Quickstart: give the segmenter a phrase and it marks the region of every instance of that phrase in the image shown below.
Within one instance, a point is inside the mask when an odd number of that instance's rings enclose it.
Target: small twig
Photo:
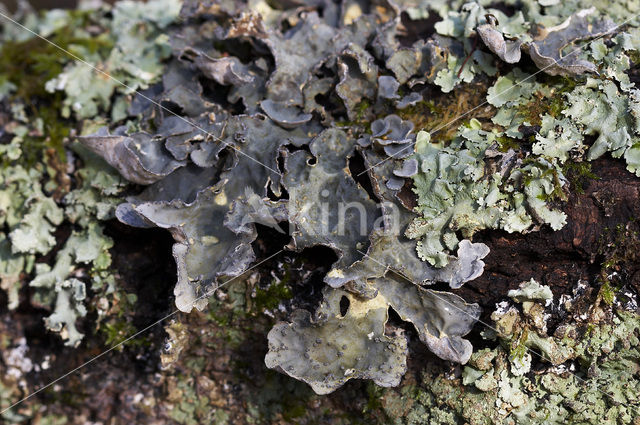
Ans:
[[[465,65],[475,51],[477,47],[478,42],[478,38],[477,33],[474,37],[474,42],[472,48],[470,52],[466,57],[462,64],[462,65],[457,74],[458,79],[459,78]]]

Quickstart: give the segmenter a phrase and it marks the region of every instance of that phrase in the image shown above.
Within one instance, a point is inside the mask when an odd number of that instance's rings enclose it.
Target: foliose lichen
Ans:
[[[496,349],[486,348],[475,352],[464,369],[452,375],[433,368],[424,370],[421,379],[398,392],[389,390],[378,396],[391,422],[411,424],[429,420],[448,424],[462,421],[472,424],[500,423],[523,424],[599,423],[626,424],[637,424],[637,401],[633,395],[637,390],[637,366],[639,349],[637,313],[614,307],[596,300],[588,312],[589,318],[584,320],[580,304],[591,295],[577,285],[574,296],[555,301],[549,288],[532,280],[522,284],[520,289],[508,292],[512,300],[500,303],[492,316],[491,327],[483,335],[500,343]],[[548,312],[561,307],[566,315],[553,334],[548,336],[546,327]]]
[[[397,385],[406,367],[406,342],[396,324],[387,323],[389,307],[414,326],[420,339],[440,358],[464,364],[473,356],[470,342],[463,339],[480,315],[479,307],[453,294],[429,290],[425,287],[440,281],[455,289],[482,274],[488,246],[471,240],[483,228],[525,233],[547,225],[556,231],[565,225],[565,163],[591,161],[607,152],[626,159],[629,170],[638,174],[638,94],[627,73],[639,42],[635,19],[618,28],[607,17],[620,20],[627,5],[585,7],[584,2],[524,1],[520,11],[509,15],[487,2],[389,2],[364,9],[359,2],[321,2],[304,8],[295,3],[184,1],[177,26],[179,3],[172,0],[158,0],[146,3],[122,2],[113,8],[110,20],[99,20],[97,37],[83,15],[51,13],[32,25],[44,34],[62,37],[60,44],[117,79],[110,79],[83,64],[64,59],[38,83],[37,97],[47,98],[56,118],[85,120],[76,140],[104,159],[132,184],[125,196],[125,183],[97,162],[78,174],[82,183],[54,196],[37,182],[49,176],[70,174],[58,161],[57,174],[20,162],[30,138],[55,135],[59,149],[71,129],[51,132],[52,124],[27,118],[24,93],[13,76],[2,77],[0,93],[12,107],[11,141],[2,145],[13,171],[2,175],[5,234],[0,241],[2,287],[10,293],[12,307],[19,301],[20,270],[30,274],[38,297],[53,310],[46,326],[62,333],[70,346],[78,344],[82,335],[74,323],[86,313],[86,268],[92,268],[97,286],[113,288],[108,272],[110,240],[101,230],[99,220],[113,216],[134,227],[160,227],[170,231],[175,240],[173,254],[177,264],[176,305],[180,311],[204,310],[212,293],[229,278],[240,276],[256,263],[254,243],[261,225],[282,233],[288,224],[289,243],[276,247],[296,251],[323,245],[338,257],[324,278],[323,303],[314,313],[299,309],[270,332],[266,364],[310,384],[318,393],[330,393],[352,377],[369,378],[384,386]],[[523,313],[533,324],[518,319],[518,311],[494,318],[502,330],[497,337],[515,343],[511,374],[501,367],[497,378],[470,370],[466,381],[500,393],[502,411],[532,412],[520,390],[532,361],[521,348],[534,346],[555,364],[577,355],[544,334],[534,301],[523,301]],[[486,103],[425,128],[417,128],[408,110],[422,111],[434,89],[444,93],[476,81],[487,90]],[[417,21],[439,15],[432,37],[406,37],[407,21]],[[65,223],[76,225],[49,265],[36,258],[52,251],[57,242],[52,234]],[[595,37],[589,47],[570,57],[564,47]],[[455,125],[456,129],[440,140],[434,133]],[[98,112],[110,110],[110,120],[96,119]],[[350,301],[346,313],[340,312],[339,299]],[[89,152],[77,150],[86,163],[93,161]],[[533,59],[533,65],[521,60],[523,49]],[[354,173],[357,160],[365,164],[365,171]],[[14,40],[13,49],[33,41]],[[134,96],[132,90],[144,90],[144,97]]]
[[[0,235],[0,287],[8,293],[10,310],[24,302],[25,287],[31,287],[29,303],[50,311],[44,322],[45,327],[60,334],[66,345],[78,347],[84,335],[79,324],[89,311],[98,312],[96,326],[110,326],[112,307],[128,296],[118,287],[111,265],[112,239],[104,233],[102,221],[112,219],[127,182],[103,160],[70,139],[71,132],[87,131],[103,121],[102,114],[112,110],[112,120],[120,120],[129,90],[145,88],[158,80],[164,56],[159,51],[166,42],[157,31],[176,19],[179,2],[152,2],[145,4],[122,2],[112,9],[105,7],[75,11],[52,10],[38,16],[28,13],[26,25],[62,48],[126,80],[130,88],[126,90],[42,39],[25,37],[21,32],[14,33],[8,25],[3,26],[3,44],[0,50],[0,78],[4,83],[0,99],[10,112],[3,123],[3,166],[0,175],[0,222],[4,228]],[[151,25],[159,24],[153,31],[139,24],[143,14]],[[38,103],[37,114],[30,109]]]

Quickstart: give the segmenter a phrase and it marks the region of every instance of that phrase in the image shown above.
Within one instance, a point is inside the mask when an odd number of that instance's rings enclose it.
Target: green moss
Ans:
[[[580,82],[578,79],[561,76],[550,76],[544,73],[540,79],[541,82],[553,87],[551,96],[547,98],[548,111],[547,113],[555,118],[559,118],[562,111],[567,108],[565,96],[576,88]]]
[[[384,394],[383,388],[376,385],[371,382],[367,383],[366,391],[368,396],[367,403],[362,413],[370,412],[374,412],[382,408],[382,398]]]
[[[517,359],[518,360],[522,360],[527,353],[528,349],[526,343],[528,339],[528,329],[524,328],[518,337],[513,339],[511,343],[510,352],[510,359],[513,360]]]
[[[274,282],[265,289],[259,288],[256,289],[254,301],[254,312],[260,313],[266,310],[276,309],[283,300],[287,300],[292,298],[291,290],[284,280],[279,282]]]
[[[578,76],[570,77],[566,76],[558,75],[553,76],[546,73],[539,73],[537,76],[537,80],[541,83],[547,86],[553,87],[556,92],[563,94],[571,91],[575,89],[578,85],[582,84],[583,80],[582,78]]]
[[[226,314],[222,314],[217,312],[212,309],[210,309],[208,313],[209,318],[214,321],[214,322],[220,326],[228,326],[230,323],[231,319]]]
[[[629,270],[634,270],[636,265],[640,260],[640,227],[637,219],[631,218],[628,222],[616,224],[615,229],[605,228],[598,243],[598,254],[604,258],[601,267],[601,280],[603,284],[600,289],[599,294],[603,302],[607,304],[612,304],[618,289],[624,287],[632,276],[629,275]],[[624,295],[619,296],[624,299]]]
[[[495,111],[492,107],[478,108],[484,101],[484,97],[480,94],[486,92],[486,86],[481,84],[465,84],[453,91],[433,99],[421,101],[406,108],[393,112],[405,120],[412,121],[416,130],[423,130],[431,132],[431,138],[433,142],[450,142],[455,136],[461,124],[468,125],[470,116],[468,112],[474,110],[473,118],[480,120],[489,119]],[[466,121],[460,119],[464,117]]]
[[[150,346],[151,344],[147,336],[142,335],[128,340],[127,339],[138,331],[136,327],[126,320],[116,320],[103,324],[100,328],[100,332],[103,336],[105,346],[110,347],[120,344],[117,349],[121,351],[125,347],[141,347]]]
[[[287,407],[283,412],[283,419],[290,421],[297,418],[304,416],[307,410],[305,404],[295,404]]]
[[[540,126],[542,123],[542,116],[545,114],[549,114],[555,118],[558,117],[563,108],[561,100],[562,96],[556,93],[552,98],[542,96],[537,92],[535,99],[525,104],[518,106],[518,115],[523,116],[525,121],[532,125]]]
[[[44,135],[39,137],[29,136],[25,137],[23,144],[23,157],[27,165],[32,165],[41,160],[42,152],[47,148],[53,148],[61,160],[65,161],[65,153],[63,145],[64,139],[69,136],[72,126],[68,121],[61,118],[58,114],[62,99],[61,92],[50,96],[54,99],[50,105],[38,108],[37,115],[43,122]]]
[[[71,121],[63,119],[60,114],[63,104],[63,92],[50,93],[46,91],[45,84],[63,71],[65,65],[73,60],[68,54],[59,49],[56,45],[78,56],[82,56],[81,50],[106,56],[114,45],[107,34],[78,36],[79,29],[94,23],[91,19],[91,11],[70,11],[71,22],[56,31],[49,37],[50,43],[40,38],[35,37],[22,41],[4,41],[0,48],[0,80],[13,84],[16,88],[8,100],[24,102],[27,115],[40,118],[43,124],[43,134],[38,136],[28,135],[23,139],[21,163],[30,167],[42,161],[44,148],[53,148],[64,161],[63,139],[69,135],[72,126]],[[8,161],[4,159],[4,166]]]
[[[406,120],[420,116],[424,116],[430,114],[438,114],[442,112],[435,104],[434,100],[423,100],[413,105],[409,106],[397,112],[400,117]]]
[[[366,119],[367,114],[371,107],[372,106],[369,100],[365,99],[364,99],[355,107],[356,117],[356,122],[362,122]]]
[[[506,152],[510,149],[516,150],[520,149],[520,144],[517,139],[506,136],[502,135],[504,136],[497,137],[496,140],[498,144],[498,150],[501,152]]]
[[[600,286],[599,294],[602,300],[608,305],[612,305],[615,299],[616,290],[612,286],[609,280],[605,280],[601,287]]]
[[[574,191],[579,194],[584,194],[585,185],[591,180],[596,180],[600,178],[592,172],[592,163],[584,161],[580,162],[568,161],[563,164],[562,169],[570,184],[570,190]]]
[[[640,64],[640,51],[635,50],[631,50],[626,52],[627,55],[630,59],[634,66]]]
[[[117,291],[114,293],[106,295],[114,306],[99,328],[99,333],[103,336],[105,346],[111,347],[124,341],[138,331],[136,327],[130,322],[130,318],[134,311],[134,308],[137,301],[137,296],[123,291]],[[118,349],[121,350],[125,347],[132,347],[149,346],[151,341],[145,336],[139,336],[123,343]]]
[[[534,99],[528,103],[518,106],[518,115],[522,116],[530,125],[542,125],[542,115],[547,114],[555,118],[561,118],[562,113],[568,106],[565,97],[565,95],[573,90],[578,84],[578,80],[561,76],[550,76],[544,73],[536,77],[545,88],[551,89],[544,93],[539,91],[533,94]]]
[[[356,115],[353,120],[336,121],[336,126],[351,129],[359,129],[360,131],[370,133],[370,123],[380,117],[373,113],[372,105],[370,101],[365,99],[358,103],[354,109]]]

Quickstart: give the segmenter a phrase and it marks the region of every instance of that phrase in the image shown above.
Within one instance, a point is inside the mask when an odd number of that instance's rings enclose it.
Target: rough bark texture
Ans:
[[[567,225],[559,231],[554,231],[545,226],[538,231],[527,234],[511,234],[501,231],[484,231],[475,238],[489,245],[491,252],[485,260],[487,265],[483,275],[456,292],[471,302],[478,302],[485,310],[485,317],[493,311],[496,303],[503,299],[508,290],[517,288],[520,282],[533,278],[542,284],[550,286],[555,297],[570,293],[576,282],[580,280],[595,286],[602,270],[601,264],[609,252],[606,245],[615,240],[618,226],[637,225],[635,221],[640,215],[640,180],[626,170],[623,162],[609,157],[594,161],[592,169],[597,178],[582,182],[584,194],[570,189],[568,200],[562,207],[568,216]],[[625,270],[629,277],[628,284],[636,290],[640,289],[640,264],[629,261]]]

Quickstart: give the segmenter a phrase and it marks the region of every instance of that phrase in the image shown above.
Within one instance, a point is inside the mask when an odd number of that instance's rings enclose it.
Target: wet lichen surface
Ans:
[[[565,424],[640,424],[640,312],[639,308],[640,126],[638,5],[632,2],[524,1],[485,2],[355,1],[303,3],[270,1],[151,0],[147,2],[80,2],[76,10],[36,12],[23,2],[11,12],[0,6],[0,140],[0,424],[220,423]],[[38,32],[67,53],[26,31]]]

